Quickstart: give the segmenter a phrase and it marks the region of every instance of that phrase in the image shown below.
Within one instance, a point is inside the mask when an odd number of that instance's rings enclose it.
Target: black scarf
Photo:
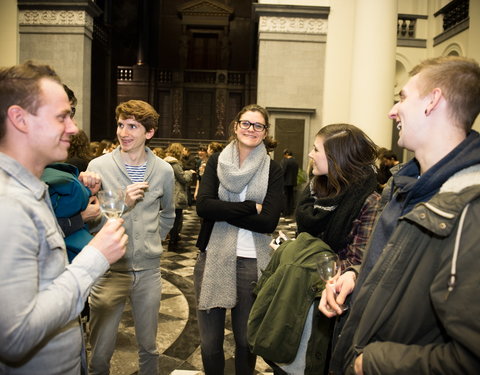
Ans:
[[[374,192],[377,184],[376,174],[373,168],[367,167],[363,179],[347,187],[347,189],[337,196],[329,198],[319,198],[314,196],[311,190],[310,184],[306,186],[299,199],[296,211],[296,215],[297,229],[298,233],[307,232],[312,235],[321,239],[325,242],[336,252],[340,251],[347,245],[349,240],[348,236],[351,230],[353,222],[358,216],[363,205],[368,196]]]

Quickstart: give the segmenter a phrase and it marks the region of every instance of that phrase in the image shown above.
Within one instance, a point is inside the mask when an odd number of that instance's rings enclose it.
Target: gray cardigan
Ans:
[[[175,217],[174,194],[174,176],[172,168],[168,163],[155,156],[150,149],[146,146],[147,158],[147,167],[144,180],[149,183],[149,187],[145,194],[144,199],[137,202],[135,206],[125,211],[122,216],[125,221],[124,225],[129,238],[127,251],[124,257],[111,266],[111,270],[120,271],[144,270],[160,267],[160,256],[163,251],[161,240],[165,238],[173,225]],[[92,160],[89,164],[87,170],[99,173],[102,179],[102,188],[107,189],[125,187],[133,183],[130,179],[127,172],[118,147],[113,152]],[[106,220],[102,219],[101,225]]]

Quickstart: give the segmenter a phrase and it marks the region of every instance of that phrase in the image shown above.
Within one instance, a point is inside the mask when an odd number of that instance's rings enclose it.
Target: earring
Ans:
[[[426,108],[424,112],[427,117],[428,113],[427,115],[427,110]]]

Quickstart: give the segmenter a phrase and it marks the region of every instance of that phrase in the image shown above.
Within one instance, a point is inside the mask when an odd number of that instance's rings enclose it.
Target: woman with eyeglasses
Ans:
[[[275,230],[280,217],[283,183],[283,174],[280,166],[268,156],[264,141],[268,134],[268,112],[261,106],[253,104],[243,108],[231,123],[233,134],[232,140],[220,153],[214,154],[209,158],[202,179],[197,200],[197,213],[203,219],[197,243],[200,251],[194,271],[197,312],[201,343],[201,351],[204,370],[207,375],[220,375],[224,373],[225,358],[223,348],[226,313],[227,309],[231,309],[232,328],[235,340],[235,374],[240,375],[254,374],[256,358],[249,350],[246,334],[248,317],[254,300],[253,287],[260,274],[260,270],[265,269],[270,259],[270,234]]]

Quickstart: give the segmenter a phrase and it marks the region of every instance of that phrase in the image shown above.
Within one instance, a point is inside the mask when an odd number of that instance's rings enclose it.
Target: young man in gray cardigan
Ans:
[[[159,114],[147,102],[132,100],[120,104],[116,107],[117,135],[120,145],[113,151],[89,162],[88,171],[94,171],[102,176],[102,189],[111,189],[122,188],[125,192],[125,207],[122,217],[125,221],[125,227],[130,239],[124,258],[112,265],[110,270],[92,287],[91,298],[90,336],[92,350],[89,370],[91,374],[108,374],[117,334],[119,324],[126,300],[130,299],[139,349],[139,374],[158,375],[158,353],[156,340],[161,291],[160,257],[163,250],[161,242],[166,236],[173,224],[175,216],[174,197],[174,174],[170,165],[153,154],[146,144],[153,136],[157,127]]]

